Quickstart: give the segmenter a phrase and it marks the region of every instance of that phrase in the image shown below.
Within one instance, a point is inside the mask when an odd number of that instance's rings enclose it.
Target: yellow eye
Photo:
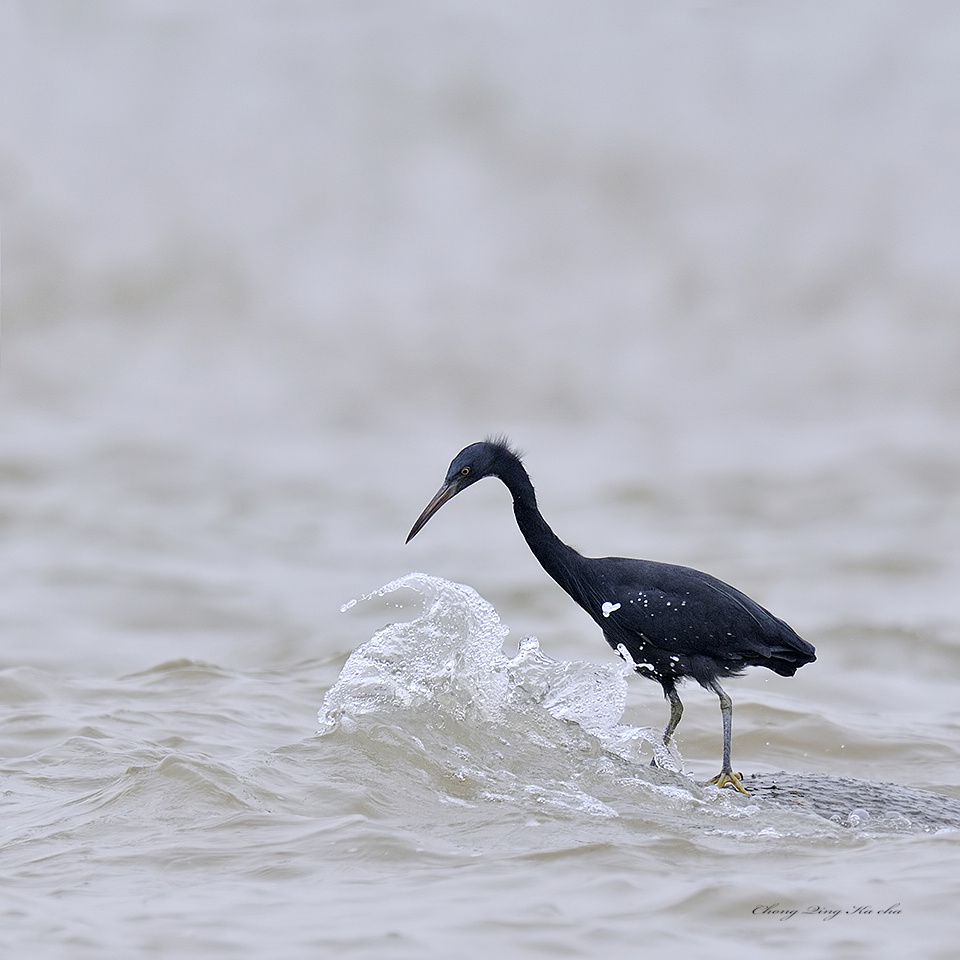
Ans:
[[[470,474],[470,467],[463,467],[460,471],[460,475],[464,477]]]

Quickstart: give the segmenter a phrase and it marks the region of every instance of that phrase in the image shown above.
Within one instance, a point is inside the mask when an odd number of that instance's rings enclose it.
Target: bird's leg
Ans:
[[[730,755],[732,731],[732,701],[716,681],[711,684],[711,688],[719,697],[723,729],[723,755],[722,768],[719,774],[708,782],[719,787],[732,786],[741,793],[748,794],[742,785],[742,774],[733,772],[731,766]]]
[[[683,705],[677,692],[675,687],[671,687],[667,692],[667,697],[670,702],[670,715],[668,723],[664,731],[663,738],[664,745],[668,746],[671,738],[681,719],[683,712]]]
[[[683,712],[683,705],[674,685],[665,690],[665,695],[670,702],[670,715],[668,723],[663,734],[663,742],[664,746],[669,747],[669,743],[681,719]],[[651,766],[658,766],[657,761],[655,756],[651,761]]]

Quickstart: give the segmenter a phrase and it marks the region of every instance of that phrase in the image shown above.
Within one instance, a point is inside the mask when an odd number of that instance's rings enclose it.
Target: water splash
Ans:
[[[669,769],[679,767],[653,730],[620,724],[626,702],[629,665],[557,661],[543,654],[535,637],[523,637],[512,659],[502,651],[509,632],[492,605],[470,587],[420,573],[410,573],[342,608],[410,589],[422,599],[421,613],[412,620],[387,625],[350,655],[333,687],[327,692],[318,715],[320,735],[352,726],[364,715],[393,715],[396,709],[411,710],[427,705],[452,712],[461,720],[469,712],[476,722],[554,728],[558,720],[567,726],[567,734],[596,737],[604,749],[628,761],[639,762],[641,752],[653,752]],[[455,691],[459,702],[451,704],[450,693]]]

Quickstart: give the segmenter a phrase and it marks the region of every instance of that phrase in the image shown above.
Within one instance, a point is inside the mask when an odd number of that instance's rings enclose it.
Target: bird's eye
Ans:
[[[470,472],[470,468],[468,467],[464,467],[460,469],[460,474],[462,477],[466,477]]]

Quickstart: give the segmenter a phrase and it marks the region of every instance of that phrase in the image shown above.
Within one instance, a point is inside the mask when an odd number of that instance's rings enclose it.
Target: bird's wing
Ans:
[[[663,650],[686,656],[707,654],[719,659],[741,659],[746,655],[768,657],[779,645],[778,640],[787,626],[744,594],[720,580],[690,568],[644,561],[621,561],[617,558],[607,558],[605,575],[598,579],[593,598],[594,610],[599,609],[601,616],[595,617],[608,636],[621,639],[629,646],[629,639],[638,637]]]

